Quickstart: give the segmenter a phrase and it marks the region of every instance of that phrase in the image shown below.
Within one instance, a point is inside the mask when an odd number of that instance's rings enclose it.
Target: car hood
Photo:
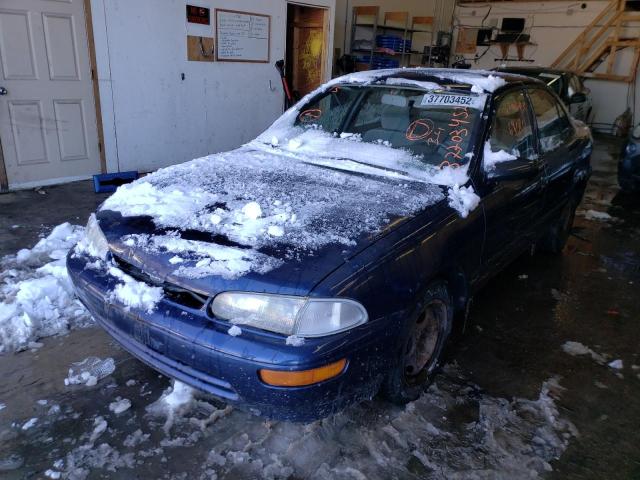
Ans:
[[[383,169],[353,168],[352,162],[342,159],[315,164],[308,161],[244,147],[236,151],[209,156],[162,170],[122,187],[105,202],[96,216],[112,252],[123,265],[132,265],[157,282],[166,282],[208,295],[227,290],[243,290],[295,295],[308,295],[317,283],[343,263],[394,229],[445,198],[442,187],[414,180]]]

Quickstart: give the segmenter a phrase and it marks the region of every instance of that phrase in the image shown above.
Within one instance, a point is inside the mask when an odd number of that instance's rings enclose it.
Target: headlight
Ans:
[[[214,316],[234,323],[247,325],[287,335],[295,335],[303,337],[314,337],[332,334],[346,330],[366,322],[368,318],[366,310],[357,302],[346,299],[319,299],[289,296],[247,293],[239,292],[226,292],[217,295],[211,305],[211,310]]]
[[[85,229],[84,237],[78,242],[77,251],[84,253],[97,258],[105,259],[108,252],[108,243],[96,219],[95,214],[91,214]]]
[[[636,139],[640,139],[640,124],[633,129],[632,133],[632,137]]]
[[[632,142],[629,142],[626,147],[625,150],[625,154],[629,156],[634,155],[637,149],[637,147],[636,143]]]

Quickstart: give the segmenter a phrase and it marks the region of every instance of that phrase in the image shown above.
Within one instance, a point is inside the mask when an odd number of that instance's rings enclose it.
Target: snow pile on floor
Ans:
[[[146,411],[153,415],[167,417],[163,428],[167,434],[168,433],[177,417],[181,415],[191,407],[194,401],[194,396],[195,390],[186,384],[174,379],[172,387],[167,388],[160,398],[153,403],[147,406]]]
[[[131,401],[128,399],[123,399],[117,396],[116,401],[109,403],[109,410],[113,412],[113,413],[117,415],[127,410],[131,407]]]
[[[375,398],[321,420],[307,424],[272,421],[223,406],[178,381],[148,408],[149,414],[132,423],[109,422],[103,417],[81,420],[86,431],[77,438],[77,443],[59,448],[65,453],[48,467],[53,472],[61,472],[63,478],[81,478],[103,476],[122,468],[140,468],[139,473],[166,471],[167,478],[182,478],[176,475],[186,466],[181,462],[172,462],[188,448],[202,456],[202,461],[189,467],[189,478],[242,478],[336,480],[406,478],[534,478],[549,473],[552,461],[560,456],[577,433],[573,425],[560,415],[555,401],[564,391],[554,377],[543,383],[538,395],[532,399],[494,397],[469,382],[455,365],[448,365],[430,388],[417,400],[401,408]],[[162,432],[164,417],[170,417],[173,423]],[[29,442],[29,434],[23,434],[24,441]],[[119,476],[126,477],[128,472],[118,472]]]
[[[602,221],[606,222],[610,221],[614,219],[611,215],[605,212],[593,210],[592,209],[585,211],[583,215],[584,215],[585,219],[589,220]]]
[[[149,440],[150,434],[145,434],[139,429],[126,437],[123,443],[124,446],[131,448],[136,447],[141,444],[146,442]]]
[[[486,172],[490,172],[494,170],[496,165],[497,164],[502,162],[515,160],[518,158],[517,156],[507,152],[505,150],[493,151],[489,140],[487,140],[484,145],[483,150],[483,167]]]
[[[113,358],[107,358],[103,360],[97,357],[91,356],[79,362],[73,363],[69,369],[68,377],[64,381],[65,385],[77,385],[94,386],[102,379],[112,374],[115,370],[115,363]]]
[[[480,204],[480,197],[475,192],[472,186],[462,187],[455,185],[448,189],[448,203],[450,207],[457,211],[462,218],[466,218],[470,212],[474,210]]]
[[[23,431],[27,430],[33,427],[37,424],[38,420],[39,419],[35,417],[33,418],[32,418],[23,424],[21,428]]]
[[[563,390],[555,378],[543,383],[538,398],[509,400],[484,394],[460,377],[454,367],[447,367],[447,375],[418,399],[404,407],[394,407],[376,400],[352,407],[326,419],[308,424],[267,422],[239,411],[227,420],[243,427],[230,437],[226,433],[229,422],[215,427],[226,434],[216,438],[216,430],[208,430],[209,444],[215,445],[203,467],[206,477],[223,478],[229,475],[245,478],[306,478],[318,480],[333,480],[410,478],[534,478],[552,470],[550,462],[560,456],[577,432],[574,426],[560,415],[555,400]]]
[[[571,341],[566,341],[561,347],[564,352],[570,355],[575,356],[589,356],[595,361],[600,364],[604,365],[607,361],[606,355],[600,354],[594,351],[590,348],[586,346],[579,342]]]
[[[42,239],[31,249],[22,249],[15,255],[9,255],[0,259],[0,352],[7,352],[27,348],[29,343],[41,338],[67,332],[70,329],[92,324],[92,319],[86,310],[76,298],[65,265],[65,258],[69,249],[82,238],[84,229],[79,226],[64,223],[55,227],[48,236]]]
[[[618,370],[624,369],[623,368],[624,365],[622,360],[621,359],[617,359],[608,363],[608,366],[613,369]]]

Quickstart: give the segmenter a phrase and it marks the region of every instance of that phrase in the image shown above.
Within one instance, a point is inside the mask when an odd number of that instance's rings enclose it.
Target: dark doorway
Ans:
[[[287,77],[294,93],[294,97],[300,97],[308,93],[323,83],[325,77],[327,53],[328,11],[324,8],[288,3],[287,8],[287,24],[285,69]]]

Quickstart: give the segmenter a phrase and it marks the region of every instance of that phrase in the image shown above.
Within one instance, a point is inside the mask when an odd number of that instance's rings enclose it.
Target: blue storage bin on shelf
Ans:
[[[376,35],[376,46],[382,48],[387,48],[392,50],[395,52],[402,52],[404,48],[405,44],[403,38],[397,36],[387,35]]]

